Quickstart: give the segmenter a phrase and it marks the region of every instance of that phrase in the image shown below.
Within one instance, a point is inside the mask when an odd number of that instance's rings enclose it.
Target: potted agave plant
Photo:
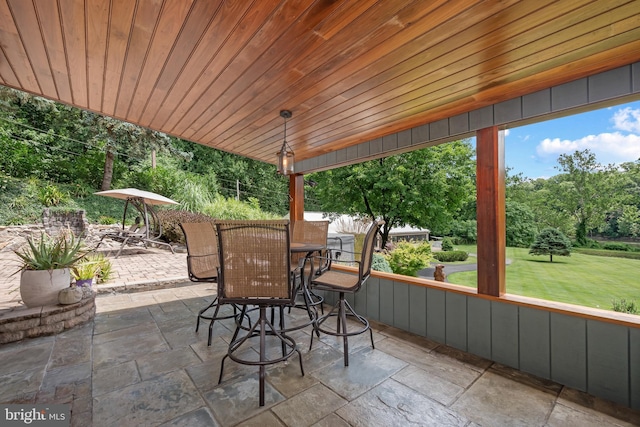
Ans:
[[[84,256],[82,241],[76,240],[73,234],[68,235],[62,234],[52,237],[42,233],[39,239],[31,237],[27,238],[27,245],[21,249],[14,251],[22,262],[21,269],[20,292],[23,303],[28,307],[33,307],[58,304],[58,294],[61,290],[70,286],[71,279],[70,270],[78,260]]]

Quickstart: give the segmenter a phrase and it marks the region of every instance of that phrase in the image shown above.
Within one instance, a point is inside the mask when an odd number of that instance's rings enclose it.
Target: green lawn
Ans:
[[[549,257],[528,255],[528,249],[520,248],[506,248],[506,256],[512,263],[506,267],[506,285],[507,293],[612,310],[612,300],[622,298],[640,303],[640,260],[594,256],[573,253],[570,257],[555,256],[553,263],[549,263]],[[453,273],[447,276],[448,282],[476,288],[477,278],[477,271],[469,272]],[[476,246],[456,246],[456,250],[464,250],[476,254]]]

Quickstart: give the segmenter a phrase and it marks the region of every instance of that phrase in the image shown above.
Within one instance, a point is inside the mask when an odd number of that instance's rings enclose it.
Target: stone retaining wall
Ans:
[[[94,318],[96,309],[95,304],[95,291],[91,293],[76,304],[47,306],[14,310],[0,316],[0,344],[18,341],[23,339],[56,334],[90,321]]]
[[[48,208],[43,210],[42,219],[43,225],[46,233],[53,236],[64,230],[69,229],[78,237],[84,237],[87,232],[89,225],[88,221],[86,218],[86,212],[82,210],[66,212],[62,211],[52,211]]]

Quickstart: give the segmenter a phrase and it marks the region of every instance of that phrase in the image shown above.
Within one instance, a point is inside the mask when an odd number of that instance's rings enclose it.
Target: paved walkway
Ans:
[[[169,285],[179,282],[183,282],[188,280],[186,260],[186,253],[180,251],[173,255],[169,250],[155,248],[144,249],[126,248],[120,257],[116,258],[112,255],[108,257],[112,265],[112,278],[105,284],[97,285],[96,289],[100,292],[135,290],[144,287],[156,287],[160,284]],[[14,274],[19,268],[19,259],[11,250],[2,250],[0,254],[0,314],[22,308],[19,289],[20,273]],[[106,252],[111,254],[116,252]]]

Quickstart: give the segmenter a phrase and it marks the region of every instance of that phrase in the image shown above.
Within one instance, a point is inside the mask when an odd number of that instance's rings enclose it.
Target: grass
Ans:
[[[0,170],[0,225],[19,225],[41,223],[43,210],[47,208],[38,197],[37,190],[48,183],[38,180],[22,180],[2,175]],[[56,207],[50,209],[77,210],[82,209],[86,211],[87,220],[91,223],[98,223],[101,217],[109,217],[114,219],[116,224],[121,222],[124,209],[125,201],[117,199],[93,194],[93,189],[85,191],[82,197],[72,195],[77,186],[67,184],[55,184],[60,191],[69,196]],[[137,214],[134,208],[128,211],[128,220],[132,221]]]
[[[549,258],[544,256],[530,256],[526,248],[506,248],[506,258],[512,261],[506,268],[506,287],[507,293],[591,307],[612,310],[612,299],[622,299],[640,301],[640,283],[637,278],[640,271],[640,260],[596,256],[574,253],[569,257],[555,256],[553,263],[549,262]],[[476,288],[477,278],[477,271],[454,273],[447,276],[448,282]],[[476,246],[461,246],[458,248],[476,254]]]

